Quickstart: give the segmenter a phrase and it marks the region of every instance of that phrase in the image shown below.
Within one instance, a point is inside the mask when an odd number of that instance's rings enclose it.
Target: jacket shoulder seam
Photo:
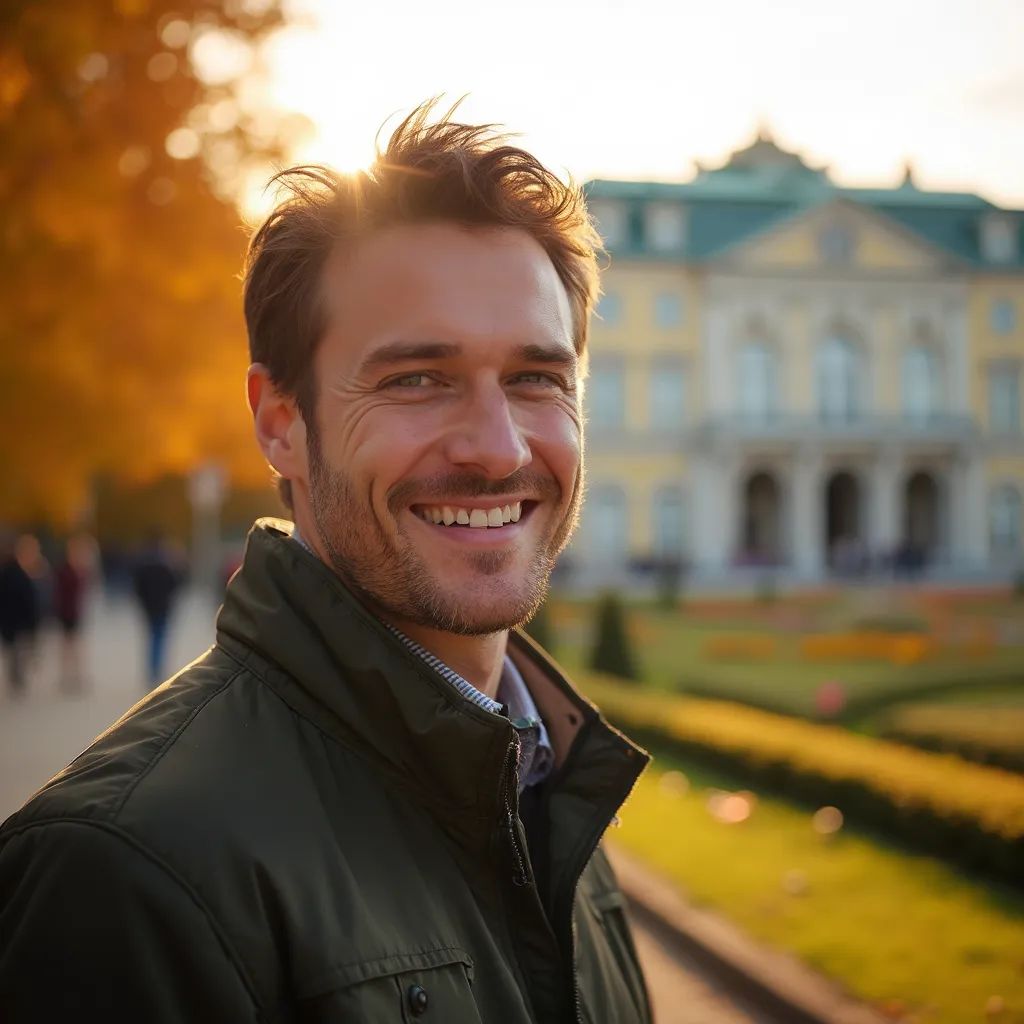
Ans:
[[[156,766],[198,714],[206,708],[211,701],[222,693],[235,681],[243,670],[239,668],[228,677],[220,686],[194,707],[186,717],[164,741],[156,752],[142,767],[136,776],[127,785],[114,806],[110,817],[111,822],[115,822],[137,787]]]
[[[224,952],[225,956],[235,969],[260,1019],[266,1021],[271,1019],[266,1013],[243,960],[213,912],[193,886],[166,860],[135,836],[113,822],[72,816],[60,815],[26,823],[11,829],[3,839],[8,840],[25,833],[51,825],[71,824],[103,831],[118,839],[135,852],[150,862],[173,882],[192,902],[203,916]]]

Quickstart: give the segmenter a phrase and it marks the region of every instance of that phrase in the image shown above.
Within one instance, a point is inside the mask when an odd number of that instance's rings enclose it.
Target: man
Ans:
[[[163,670],[168,628],[175,596],[181,585],[183,574],[180,567],[175,564],[160,532],[153,530],[134,567],[133,580],[135,595],[146,624],[147,634],[147,680],[149,687],[155,686],[160,680]]]
[[[0,533],[0,638],[8,688],[13,696],[23,696],[26,684],[26,664],[40,620],[40,602],[35,584],[18,557],[18,546],[12,536]]]
[[[282,175],[290,192],[252,239],[244,296],[252,356],[247,388],[258,441],[279,478],[296,523],[258,522],[219,616],[217,646],[142,702],[11,819],[0,835],[0,1019],[52,1021],[84,1008],[111,1021],[487,1022],[493,1024],[649,1021],[647,997],[614,876],[597,844],[648,759],[574,692],[555,665],[517,628],[540,606],[553,564],[576,524],[582,489],[581,370],[596,279],[592,232],[579,194],[485,128],[430,121],[426,106],[402,123],[370,172],[345,180],[315,168]]]

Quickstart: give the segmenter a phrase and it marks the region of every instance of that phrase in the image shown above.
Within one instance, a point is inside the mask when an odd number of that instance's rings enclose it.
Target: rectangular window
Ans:
[[[1021,428],[1020,411],[1020,369],[1015,365],[1005,365],[991,368],[989,375],[989,426],[992,433],[1007,434],[1018,434]]]
[[[683,362],[678,359],[659,359],[652,364],[649,382],[649,407],[651,428],[659,430],[678,430],[685,424],[685,372]]]
[[[656,295],[654,307],[656,325],[660,328],[670,329],[680,327],[683,321],[683,304],[681,296],[672,292],[661,292]]]
[[[997,213],[984,218],[981,227],[981,243],[982,255],[986,261],[994,263],[1009,263],[1017,260],[1019,227],[1016,220]]]
[[[586,387],[586,398],[589,422],[594,428],[620,429],[624,426],[625,416],[625,387],[623,367],[616,363],[603,361],[593,366]]]
[[[1014,304],[1010,301],[1005,299],[997,299],[992,302],[990,309],[990,323],[993,333],[1006,334],[1012,333],[1016,326],[1016,312]]]
[[[628,233],[629,221],[627,208],[623,203],[613,200],[595,199],[588,204],[588,208],[603,242],[609,249],[624,245],[628,239]]]
[[[684,208],[676,203],[656,202],[647,205],[644,211],[644,237],[648,249],[655,252],[678,252],[684,247],[686,221]]]

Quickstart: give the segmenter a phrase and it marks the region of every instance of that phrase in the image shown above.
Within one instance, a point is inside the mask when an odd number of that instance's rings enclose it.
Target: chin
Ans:
[[[438,589],[437,600],[427,612],[432,627],[463,635],[486,635],[508,630],[520,625],[532,616],[543,597],[545,588],[529,588],[522,586],[512,591],[501,588],[499,581],[491,580],[476,588],[462,588],[456,597],[452,595],[452,588],[445,586]],[[494,592],[499,589],[504,591],[504,595]]]

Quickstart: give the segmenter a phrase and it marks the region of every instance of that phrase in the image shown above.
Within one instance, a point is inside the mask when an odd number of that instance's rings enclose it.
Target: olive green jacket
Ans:
[[[9,1024],[67,1021],[69,1012],[107,1022],[327,1022],[372,1024],[414,1020],[442,1024],[646,1024],[651,1016],[619,889],[598,843],[648,759],[576,694],[543,652],[516,630],[508,648],[533,694],[556,748],[556,768],[521,823],[513,728],[507,719],[478,708],[390,633],[318,560],[291,541],[275,521],[260,521],[250,536],[244,565],[227,590],[214,648],[132,709],[3,825],[0,835],[0,1019]]]

